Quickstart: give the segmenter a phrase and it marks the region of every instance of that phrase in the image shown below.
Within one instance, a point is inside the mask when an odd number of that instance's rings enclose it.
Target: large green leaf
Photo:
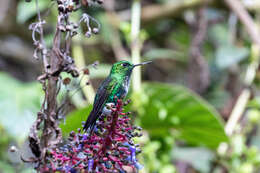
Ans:
[[[158,83],[147,83],[143,85],[144,93],[141,98],[141,105],[139,111],[141,118],[141,125],[150,132],[151,136],[159,137],[160,136],[170,132],[174,129],[175,134],[180,138],[185,140],[189,143],[195,145],[199,145],[206,146],[212,148],[216,148],[219,144],[221,142],[227,141],[227,136],[226,136],[221,122],[220,117],[216,110],[197,95],[185,88],[181,86],[177,85],[173,85]]]
[[[87,117],[92,109],[92,105],[90,105],[85,108],[77,110],[72,112],[66,117],[65,122],[60,124],[61,130],[62,128],[63,135],[67,136],[71,131],[76,131],[77,129],[82,127],[82,121],[86,121]]]
[[[27,83],[25,84],[16,80],[4,73],[0,73],[0,83],[3,85],[0,85],[0,124],[6,131],[17,139],[22,139],[27,136],[30,128],[32,124],[35,119],[37,112],[40,108],[42,91],[40,85],[36,83]]]

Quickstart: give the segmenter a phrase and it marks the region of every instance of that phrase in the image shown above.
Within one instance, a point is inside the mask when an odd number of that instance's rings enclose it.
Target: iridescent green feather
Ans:
[[[105,107],[106,103],[114,103],[116,102],[115,97],[123,99],[126,95],[128,91],[130,76],[134,66],[133,64],[127,61],[121,61],[116,63],[112,66],[112,67],[111,71],[109,75],[100,86],[96,94],[96,95],[93,108],[85,124],[84,129],[85,130],[86,130],[90,127],[92,132],[96,121],[102,112],[104,107]]]

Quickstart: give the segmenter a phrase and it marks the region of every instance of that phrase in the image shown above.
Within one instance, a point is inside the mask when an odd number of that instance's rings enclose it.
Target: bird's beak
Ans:
[[[152,63],[152,61],[145,61],[147,62],[138,63],[140,64],[135,64],[134,67],[143,65]]]

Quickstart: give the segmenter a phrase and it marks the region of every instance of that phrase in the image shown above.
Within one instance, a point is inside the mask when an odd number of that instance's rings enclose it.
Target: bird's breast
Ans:
[[[122,85],[123,87],[124,92],[123,96],[124,98],[127,94],[129,89],[130,79],[131,78],[127,77],[126,78],[123,83]]]
[[[108,108],[111,107],[115,105],[114,103],[106,103],[106,104],[103,109],[102,112],[104,115],[110,115],[112,111],[110,111],[112,110]]]

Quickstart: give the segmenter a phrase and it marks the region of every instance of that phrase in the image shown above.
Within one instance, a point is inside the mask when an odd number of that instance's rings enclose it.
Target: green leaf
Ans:
[[[17,13],[17,22],[19,23],[23,23],[27,21],[29,19],[35,15],[36,15],[37,11],[36,10],[36,6],[35,1],[33,1],[29,3],[24,0],[20,0],[18,4]],[[39,10],[41,11],[47,8],[48,8],[48,6],[50,2],[45,0],[39,0]]]
[[[176,173],[176,168],[171,164],[167,164],[169,165],[163,165],[159,172],[159,173],[163,173],[167,172]]]
[[[214,158],[215,157],[213,152],[204,148],[198,148],[194,147],[192,148],[174,147],[173,153],[172,154],[173,158],[177,160],[181,160],[187,162],[193,166],[194,168],[202,173],[206,173],[210,172],[211,164],[211,162]],[[194,159],[195,158],[197,159]]]
[[[216,24],[209,28],[209,39],[213,41],[217,47],[223,45],[227,45],[231,44],[231,42],[229,30],[227,25],[221,24]]]
[[[148,130],[152,136],[159,137],[166,134],[175,129],[175,136],[177,133],[179,138],[185,140],[189,143],[195,145],[199,145],[206,146],[210,148],[217,148],[220,142],[223,142],[228,140],[225,134],[224,129],[220,120],[220,116],[214,108],[207,103],[200,97],[189,90],[181,86],[177,85],[173,85],[158,83],[147,83],[143,85],[143,91],[146,93],[142,95],[141,100],[141,105],[139,110],[139,114],[141,119],[141,126]]]
[[[27,136],[30,128],[40,108],[41,102],[42,88],[41,90],[40,84],[36,83],[23,83],[16,80],[4,73],[0,73],[0,83],[2,84],[0,87],[0,123],[6,131],[18,140],[23,139]]]
[[[209,39],[214,43],[217,48],[215,58],[216,56],[216,64],[220,69],[224,69],[230,67],[230,66],[238,63],[244,59],[249,55],[249,51],[248,48],[244,47],[239,47],[233,44],[229,29],[227,25],[223,24],[217,24],[209,28]]]
[[[249,51],[247,48],[232,46],[234,45],[222,45],[217,49],[216,56],[216,64],[220,69],[224,69],[230,67],[230,66],[238,63],[244,59],[249,55]]]
[[[63,135],[68,136],[71,131],[77,131],[78,128],[82,128],[82,121],[86,121],[87,118],[89,114],[92,109],[92,105],[90,105],[85,108],[77,110],[72,112],[67,116],[66,117],[65,122],[60,124],[60,128],[62,129]]]
[[[170,45],[174,45],[175,49],[176,50],[181,51],[188,56],[190,47],[191,40],[191,36],[190,32],[189,27],[186,26],[188,25],[178,25],[178,26],[175,30],[171,32],[170,36],[168,37]]]
[[[153,49],[149,51],[147,51],[144,55],[144,56],[147,60],[162,59],[172,59],[177,61],[186,62],[186,59],[182,58],[186,55],[185,54],[179,51],[175,51],[170,49]]]
[[[0,170],[2,170],[6,172],[7,173],[15,173],[15,168],[11,165],[2,161],[0,161]]]

